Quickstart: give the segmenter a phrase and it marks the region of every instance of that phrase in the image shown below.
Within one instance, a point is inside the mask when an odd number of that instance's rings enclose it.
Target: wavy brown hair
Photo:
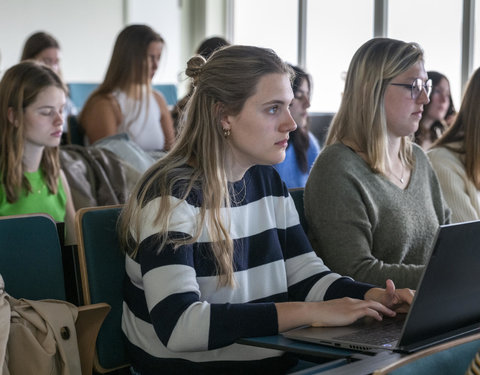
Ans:
[[[220,213],[221,209],[230,206],[230,200],[225,161],[229,153],[229,144],[223,133],[221,117],[225,115],[237,115],[242,109],[246,100],[254,94],[261,78],[268,74],[287,74],[291,79],[294,73],[272,50],[256,47],[235,45],[222,48],[213,53],[207,62],[202,56],[196,55],[188,61],[186,74],[193,79],[195,89],[186,107],[186,116],[182,116],[183,126],[179,138],[170,152],[147,171],[133,192],[122,213],[120,222],[122,243],[127,253],[134,258],[137,254],[142,230],[141,209],[154,198],[171,196],[174,189],[182,191],[180,202],[173,205],[169,199],[159,199],[158,212],[154,221],[158,227],[162,242],[159,252],[167,242],[176,247],[196,242],[205,226],[211,239],[211,248],[219,276],[220,285],[233,285],[233,243],[227,226],[222,220]],[[202,197],[199,217],[194,234],[188,238],[167,238],[173,211],[193,191],[197,191]]]
[[[5,189],[8,203],[13,203],[17,200],[21,189],[31,192],[31,187],[24,174],[23,160],[25,131],[24,110],[35,101],[39,93],[48,87],[53,86],[61,89],[66,93],[66,88],[59,76],[47,66],[33,61],[26,61],[15,65],[6,71],[0,83],[0,170],[1,182]],[[40,167],[44,174],[49,192],[53,194],[57,192],[60,169],[59,154],[59,146],[55,147],[45,147],[41,161]],[[14,124],[8,120],[8,110],[13,110],[15,117]]]
[[[353,57],[348,70],[342,99],[339,110],[332,121],[326,141],[326,145],[347,140],[351,142],[362,152],[366,155],[366,161],[374,172],[385,174],[389,160],[388,153],[387,126],[384,102],[385,92],[392,79],[406,71],[416,63],[423,60],[423,50],[417,43],[408,43],[398,40],[386,38],[374,38],[363,44],[357,51]],[[409,137],[403,137],[399,155],[400,159],[409,167],[413,166],[412,145]]]

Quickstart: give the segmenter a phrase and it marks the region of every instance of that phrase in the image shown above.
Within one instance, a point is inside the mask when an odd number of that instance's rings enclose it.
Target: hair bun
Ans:
[[[201,76],[203,66],[206,62],[205,58],[200,55],[196,55],[189,59],[187,63],[187,68],[185,72],[188,77],[192,78],[194,86],[195,86],[198,81],[200,74]]]

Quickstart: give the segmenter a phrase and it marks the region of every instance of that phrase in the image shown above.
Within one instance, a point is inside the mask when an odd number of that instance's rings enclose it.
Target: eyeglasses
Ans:
[[[430,96],[432,89],[432,83],[431,79],[428,80],[424,83],[423,79],[418,78],[414,80],[412,84],[390,83],[392,85],[405,87],[411,89],[411,98],[415,100],[419,97],[422,92],[423,88],[424,89],[428,97]]]

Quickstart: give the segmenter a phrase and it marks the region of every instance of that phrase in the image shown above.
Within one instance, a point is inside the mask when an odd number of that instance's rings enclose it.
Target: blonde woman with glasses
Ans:
[[[329,130],[326,142],[327,146],[316,160],[306,185],[305,198],[305,211],[309,226],[309,236],[314,248],[330,268],[339,273],[352,276],[357,280],[372,283],[391,278],[397,286],[415,288],[418,283],[439,225],[449,223],[449,211],[444,202],[438,180],[421,148],[411,141],[412,134],[417,130],[431,91],[431,84],[424,67],[423,52],[420,45],[386,38],[375,38],[362,45],[352,59],[347,75],[342,102]]]

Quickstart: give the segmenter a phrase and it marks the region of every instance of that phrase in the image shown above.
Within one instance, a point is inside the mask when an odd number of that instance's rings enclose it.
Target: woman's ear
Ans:
[[[7,112],[7,118],[10,123],[16,127],[17,125],[16,115],[14,110],[13,107],[8,107]]]
[[[221,103],[216,103],[216,109],[217,115],[220,120],[221,127],[225,130],[230,130],[231,128],[230,120],[228,114],[226,113],[224,105]]]

